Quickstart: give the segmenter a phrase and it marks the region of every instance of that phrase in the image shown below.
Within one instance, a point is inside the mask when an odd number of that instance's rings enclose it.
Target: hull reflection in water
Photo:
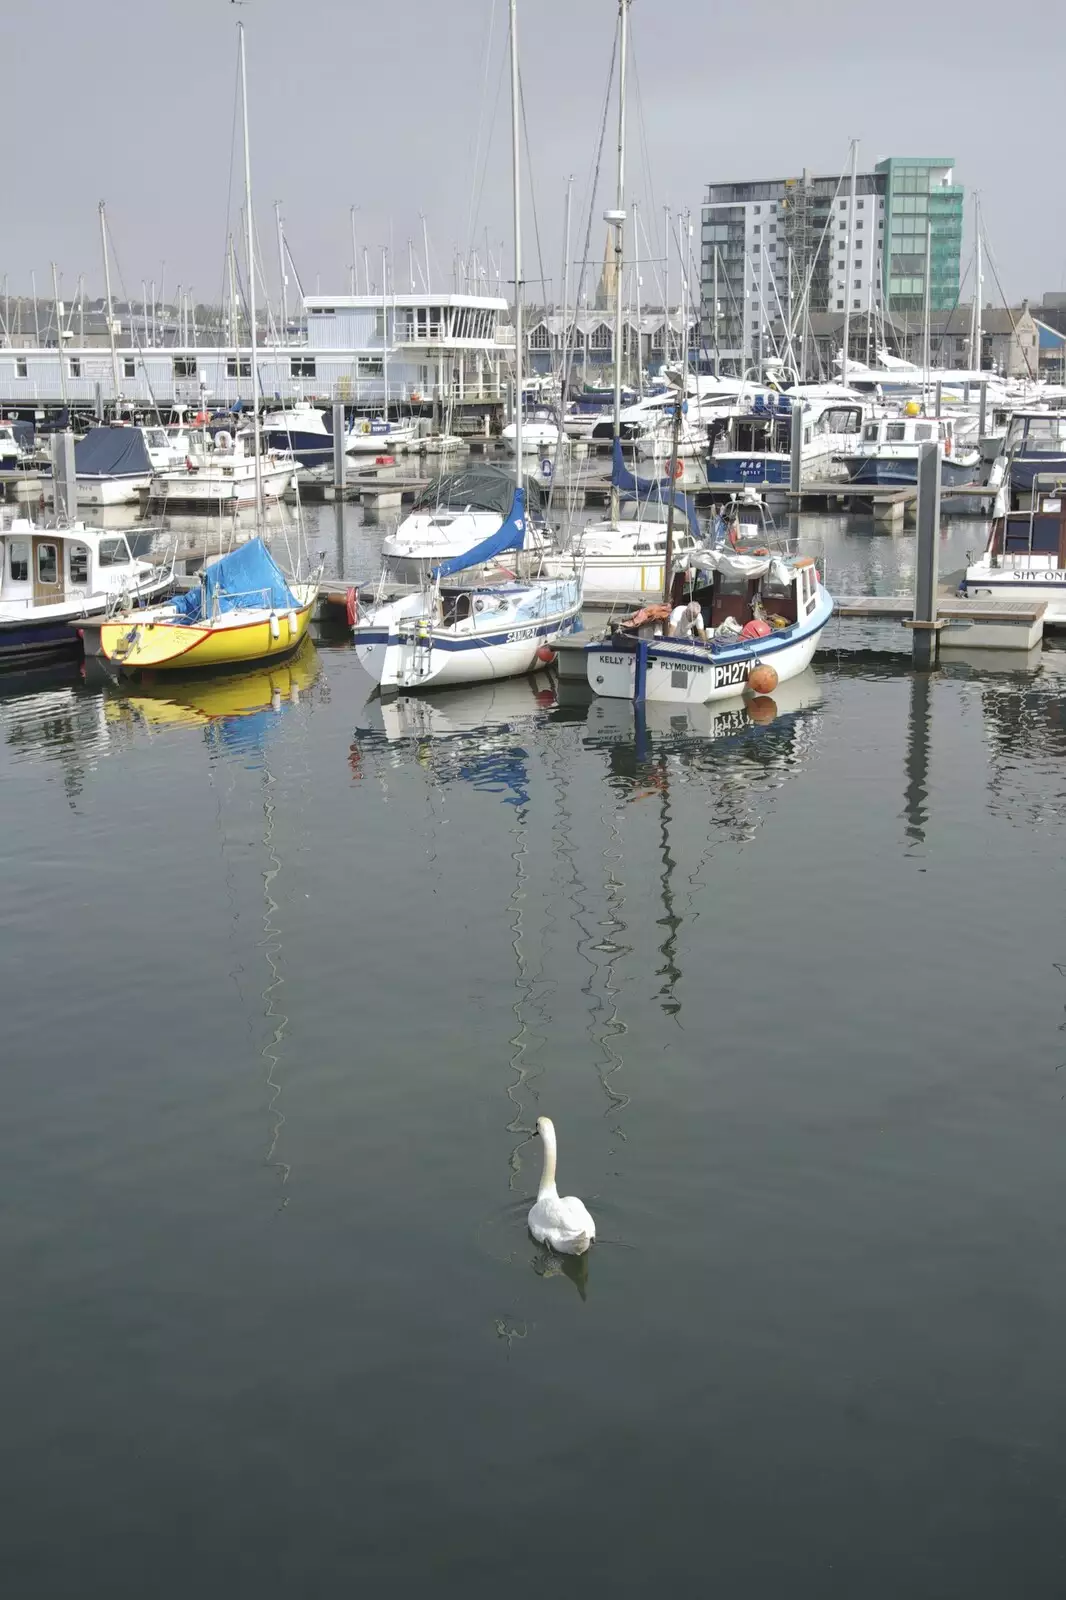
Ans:
[[[143,678],[136,684],[136,693],[127,692],[107,678],[107,711],[109,719],[119,719],[129,711],[150,725],[175,725],[198,726],[220,721],[277,713],[287,704],[298,704],[302,693],[310,689],[320,673],[320,660],[312,642],[306,638],[296,653],[282,661],[250,671],[207,678],[201,675],[185,679],[169,674],[157,682]]]
[[[384,699],[373,695],[362,708],[357,734],[382,737],[390,743],[433,736],[444,737],[471,732],[482,727],[499,726],[532,717],[555,704],[556,697],[547,673],[534,677],[502,679],[461,689],[437,691],[432,697],[413,695]]]
[[[810,671],[778,685],[772,694],[698,704],[674,705],[667,702],[648,701],[641,705],[628,701],[595,697],[590,701],[583,686],[560,686],[560,707],[587,706],[586,723],[589,739],[651,741],[692,738],[718,740],[773,724],[784,725],[799,714],[820,706],[823,697],[818,677]]]

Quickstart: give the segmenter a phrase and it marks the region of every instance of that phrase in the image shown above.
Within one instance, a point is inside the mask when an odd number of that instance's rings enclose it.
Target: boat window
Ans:
[[[168,444],[168,439],[164,430],[160,429],[150,429],[145,432],[146,444],[152,448],[166,448]]]
[[[920,441],[925,440],[930,440],[932,437],[932,425],[927,423],[923,424],[920,423],[915,425],[915,438]]]
[[[889,423],[886,428],[886,439],[889,441],[901,441],[905,439],[906,435],[906,425],[902,423]]]
[[[89,551],[85,545],[75,543],[70,546],[69,553],[69,572],[70,582],[75,585],[88,583],[88,567]]]
[[[9,566],[10,576],[13,581],[25,582],[29,580],[29,543],[25,540],[11,540],[9,547]]]
[[[866,424],[863,429],[862,437],[865,442],[876,442],[878,438],[879,423],[875,422],[871,422]]]
[[[99,564],[101,568],[126,565],[129,560],[129,553],[124,539],[117,538],[101,540],[99,548]]]
[[[1025,442],[1027,447],[1040,449],[1058,445],[1061,441],[1061,423],[1059,419],[1049,417],[1047,418],[1029,418],[1026,425]]]
[[[38,580],[42,585],[53,586],[58,583],[58,549],[55,543],[40,543],[37,548],[37,574]]]

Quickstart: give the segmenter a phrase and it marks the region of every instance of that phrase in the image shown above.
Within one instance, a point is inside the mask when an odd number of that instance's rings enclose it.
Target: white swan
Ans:
[[[538,1117],[536,1130],[543,1142],[543,1165],[537,1200],[528,1213],[528,1230],[538,1242],[548,1245],[555,1252],[568,1255],[583,1255],[596,1235],[595,1222],[580,1198],[559,1196],[555,1182],[557,1148],[555,1128],[550,1118]]]

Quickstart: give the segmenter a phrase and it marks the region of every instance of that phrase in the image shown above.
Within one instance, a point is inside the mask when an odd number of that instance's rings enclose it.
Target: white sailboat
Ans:
[[[382,690],[422,689],[480,682],[528,673],[550,656],[552,642],[578,627],[582,596],[582,576],[574,564],[556,575],[524,577],[500,565],[525,549],[528,535],[522,440],[522,407],[516,414],[514,488],[509,512],[493,533],[472,547],[439,562],[417,592],[378,603],[352,626],[355,649],[362,666]],[[510,0],[510,41],[515,279],[516,393],[522,395],[523,307],[520,189],[519,101],[516,0]]]

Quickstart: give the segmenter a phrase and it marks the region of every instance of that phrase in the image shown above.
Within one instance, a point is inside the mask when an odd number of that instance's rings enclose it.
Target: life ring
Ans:
[[[346,612],[348,627],[354,627],[358,620],[358,593],[356,587],[348,587],[346,595]]]
[[[794,568],[810,567],[815,565],[813,558],[807,557],[797,557],[792,563]]]
[[[679,457],[675,462],[673,468],[673,477],[675,481],[680,480],[684,472],[684,463]]]
[[[952,436],[948,435],[945,441],[944,447],[946,456],[950,456],[952,454],[953,442]]]
[[[369,422],[363,421],[361,428],[361,433],[365,435],[369,434],[371,431],[371,427]]]

